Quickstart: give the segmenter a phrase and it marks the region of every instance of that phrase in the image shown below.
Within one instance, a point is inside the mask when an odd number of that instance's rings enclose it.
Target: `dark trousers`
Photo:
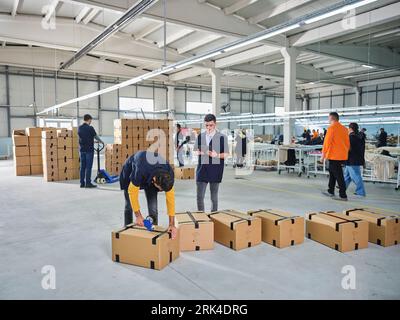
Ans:
[[[156,187],[152,186],[151,187],[144,189],[147,202],[148,210],[148,215],[153,219],[153,223],[154,225],[158,225],[158,217],[157,198],[158,190]],[[125,226],[132,223],[133,221],[133,212],[130,201],[128,190],[124,190],[125,203],[124,216],[124,224]]]
[[[339,187],[339,193],[340,197],[345,198],[347,198],[346,191],[346,186],[344,178],[343,169],[343,161],[333,160],[329,160],[329,179],[328,192],[334,195],[336,182],[338,182],[337,183]]]
[[[204,212],[205,211],[204,202],[205,195],[208,182],[197,182],[197,203],[198,211],[200,211]],[[211,212],[214,212],[218,210],[218,194],[219,184],[221,184],[216,182],[214,183],[209,183],[210,185],[210,194],[212,206],[211,207]]]
[[[182,147],[179,149],[177,149],[177,158],[179,165],[179,167],[183,167],[184,165],[184,158],[183,160],[184,151]]]
[[[94,152],[80,152],[80,184],[83,185],[87,185],[91,183],[91,178],[92,168],[93,164]]]

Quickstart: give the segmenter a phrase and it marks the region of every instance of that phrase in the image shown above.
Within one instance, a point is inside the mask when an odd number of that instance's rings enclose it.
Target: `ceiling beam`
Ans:
[[[290,46],[300,47],[327,40],[341,36],[350,33],[354,32],[354,30],[358,31],[367,28],[374,27],[381,24],[398,20],[398,12],[400,12],[400,2],[396,2],[370,11],[356,15],[354,18],[356,24],[354,29],[351,29],[341,21],[339,21],[313,28],[304,32],[289,37],[289,42]]]
[[[222,36],[213,34],[210,34],[196,41],[189,42],[185,45],[181,47],[177,48],[177,50],[179,54],[183,54],[187,52],[191,51],[205,45],[222,38]]]
[[[65,51],[57,52],[51,49],[34,47],[30,48],[16,47],[7,47],[0,50],[0,64],[3,64],[30,68],[50,70],[54,71],[58,69],[59,64],[64,60],[72,56],[74,54]],[[143,71],[139,68],[134,68],[119,64],[114,63],[88,56],[85,56],[70,68],[62,72],[96,75],[100,74],[104,76],[123,78],[126,79],[146,73],[148,71]],[[164,80],[168,80],[167,76],[162,75],[154,79]]]
[[[100,9],[98,8],[93,8],[90,13],[88,13],[86,17],[83,20],[83,22],[85,25],[89,23],[100,11]]]
[[[150,25],[144,28],[134,35],[134,39],[136,40],[140,40],[144,38],[148,35],[158,30],[164,26],[163,22],[152,22]]]
[[[259,0],[238,0],[238,1],[227,7],[223,9],[225,15],[231,15],[240,10],[248,6],[257,2]]]
[[[163,38],[163,40],[157,43],[158,47],[161,48],[181,39],[195,32],[195,30],[187,29],[183,29],[166,37],[165,42]]]
[[[90,7],[84,6],[86,7],[83,7],[75,18],[75,22],[78,23],[80,23],[82,20],[90,10]]]
[[[391,50],[388,48],[373,46],[364,46],[346,45],[322,43],[311,45],[302,48],[308,51],[318,54],[350,62],[355,62],[359,64],[366,64],[378,67],[379,68],[385,68],[400,67],[400,54]]]
[[[207,74],[209,69],[208,68],[198,67],[194,67],[181,71],[169,75],[169,80],[172,81],[178,81],[183,80],[189,78],[195,77],[203,74]]]
[[[225,57],[215,60],[215,68],[224,68],[245,63],[253,60],[272,55],[281,52],[278,48],[266,45],[262,45],[255,48],[249,49],[242,52]]]
[[[267,10],[247,19],[250,24],[257,24],[263,21],[279,15],[294,9],[302,5],[309,3],[314,0],[288,0],[290,1],[285,1],[285,2]]]

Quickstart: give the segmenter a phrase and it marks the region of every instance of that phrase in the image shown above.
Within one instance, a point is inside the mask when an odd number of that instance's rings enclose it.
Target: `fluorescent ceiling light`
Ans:
[[[362,67],[370,69],[374,69],[374,67],[370,65],[363,64]]]
[[[237,44],[233,43],[232,45],[222,51],[227,52],[229,52],[257,42],[259,42],[268,38],[270,38],[276,35],[278,35],[300,27],[300,23],[295,23],[297,24],[287,26],[283,28],[279,28],[273,31],[267,33],[261,32],[257,34],[253,37],[252,38],[245,41],[244,42],[240,40],[237,41]]]
[[[376,0],[362,0],[364,1],[359,1],[354,3],[354,1],[348,1],[346,2],[351,2],[347,5],[343,6],[331,11],[329,11],[325,13],[308,19],[303,22],[306,24],[310,24],[342,13],[358,8],[358,7],[366,5],[378,1]]]
[[[78,60],[84,56],[94,48],[103,42],[119,30],[127,26],[132,20],[138,16],[147,9],[156,3],[159,0],[143,0],[134,5],[130,8],[119,18],[113,23],[107,27],[98,35],[88,43],[80,49],[67,61],[62,64],[59,69],[61,70],[67,68],[73,64]]]
[[[384,36],[399,32],[400,30],[400,28],[396,28],[391,30],[386,31],[373,35],[373,38],[381,37]]]

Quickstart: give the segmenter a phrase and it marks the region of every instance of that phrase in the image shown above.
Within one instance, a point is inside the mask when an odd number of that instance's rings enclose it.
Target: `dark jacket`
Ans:
[[[206,153],[203,155],[199,155],[198,160],[198,164],[196,172],[196,182],[220,183],[222,180],[224,168],[224,159],[214,158],[209,157]],[[211,140],[209,145],[206,144],[206,134],[205,132],[199,135],[195,144],[194,150],[198,150],[204,152],[215,150],[218,153],[229,153],[228,141],[227,137],[223,134],[217,131]]]
[[[387,146],[387,134],[384,130],[383,132],[381,132],[378,138],[378,143],[377,147],[380,147]]]
[[[85,123],[83,123],[83,124],[79,126],[78,131],[80,150],[82,152],[94,152],[94,139],[97,134],[96,133],[95,129],[91,126]]]
[[[348,156],[348,160],[346,161],[346,165],[351,166],[363,166],[365,163],[364,157],[365,147],[365,142],[361,136],[360,135],[353,132],[349,134],[350,142],[350,148]]]
[[[174,177],[174,173],[169,163],[156,153],[144,151],[139,151],[128,158],[125,162],[122,168],[120,175],[120,186],[121,190],[127,190],[131,181],[135,185],[140,187],[140,189],[145,189],[152,186],[152,180],[157,170],[160,169],[164,170],[170,173],[172,177]]]

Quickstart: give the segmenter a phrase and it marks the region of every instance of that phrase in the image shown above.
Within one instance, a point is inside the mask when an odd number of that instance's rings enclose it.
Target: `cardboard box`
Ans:
[[[231,210],[224,210],[209,214],[209,217],[214,221],[214,240],[234,250],[239,250],[257,245],[261,243],[261,219],[257,217],[252,217],[242,212]]]
[[[384,246],[385,247],[393,245],[396,245],[400,243],[400,215],[393,215],[382,212],[374,209],[364,208],[345,210],[344,213],[348,216],[355,218],[361,219],[368,222],[369,228],[369,242]]]
[[[25,134],[25,130],[13,130],[12,135],[13,146],[29,146],[29,142],[28,138]]]
[[[29,143],[30,148],[32,146],[39,146],[39,148],[42,144],[41,140],[43,139],[40,137],[35,136],[33,137],[30,136],[28,137]]]
[[[31,166],[42,166],[43,164],[42,156],[30,156],[30,162]]]
[[[262,230],[262,241],[263,241],[279,248],[282,248],[299,244],[304,243],[304,236],[305,226],[304,217],[295,216],[283,211],[271,209],[261,209],[259,210],[248,211],[249,215],[261,218]]]
[[[41,165],[31,165],[31,175],[43,175],[43,166]]]
[[[41,156],[42,154],[42,147],[40,146],[29,146],[29,155],[32,156]]]
[[[180,246],[180,251],[189,251],[208,250],[214,248],[214,225],[211,219],[205,213],[201,212],[186,212],[182,213],[176,213],[175,215],[176,227],[179,228]]]
[[[48,182],[54,181],[58,181],[58,171],[50,169],[49,171],[46,167],[43,167],[43,173],[44,179]]]
[[[42,131],[42,139],[57,139],[57,130],[53,129],[48,129],[50,130],[46,130]]]
[[[68,129],[64,128],[60,128],[62,129],[57,129],[57,137],[70,138],[72,138],[72,131]]]
[[[40,127],[29,127],[25,129],[25,131],[26,135],[30,137],[34,137],[41,138],[42,130],[42,128]]]
[[[29,150],[30,150],[28,146],[14,146],[13,149],[13,153],[14,157],[21,157],[28,156],[29,158]]]
[[[360,249],[368,247],[368,222],[359,219],[346,216],[345,214],[329,211],[325,212],[311,213],[306,215],[306,233],[308,238],[321,243],[340,252],[346,252]]]
[[[28,166],[22,166],[14,165],[15,172],[16,176],[24,176],[31,175],[31,168],[28,164]]]
[[[57,157],[58,159],[62,159],[66,158],[68,159],[72,159],[72,154],[73,156],[72,149],[73,148],[60,149],[59,147],[57,150]]]
[[[58,145],[57,147],[57,142],[58,142],[57,138],[53,139],[42,139],[42,148],[45,149],[57,149]]]
[[[30,157],[28,156],[22,156],[20,157],[14,157],[14,164],[17,166],[30,166],[31,162],[30,164]]]
[[[112,257],[113,261],[135,265],[149,268],[159,270],[163,269],[167,265],[179,257],[179,234],[175,239],[171,239],[169,234],[166,229],[156,226],[153,231],[148,231],[146,228],[137,226],[131,224],[120,230],[112,232]]]
[[[175,179],[194,179],[195,175],[195,168],[193,167],[177,167],[174,169],[174,173]]]
[[[114,119],[114,127],[115,129],[119,129],[120,128],[125,130],[129,129],[133,127],[133,121],[130,119]]]
[[[68,148],[72,148],[72,138],[70,137],[58,137],[57,140],[57,147],[60,148],[64,148],[62,149]]]

